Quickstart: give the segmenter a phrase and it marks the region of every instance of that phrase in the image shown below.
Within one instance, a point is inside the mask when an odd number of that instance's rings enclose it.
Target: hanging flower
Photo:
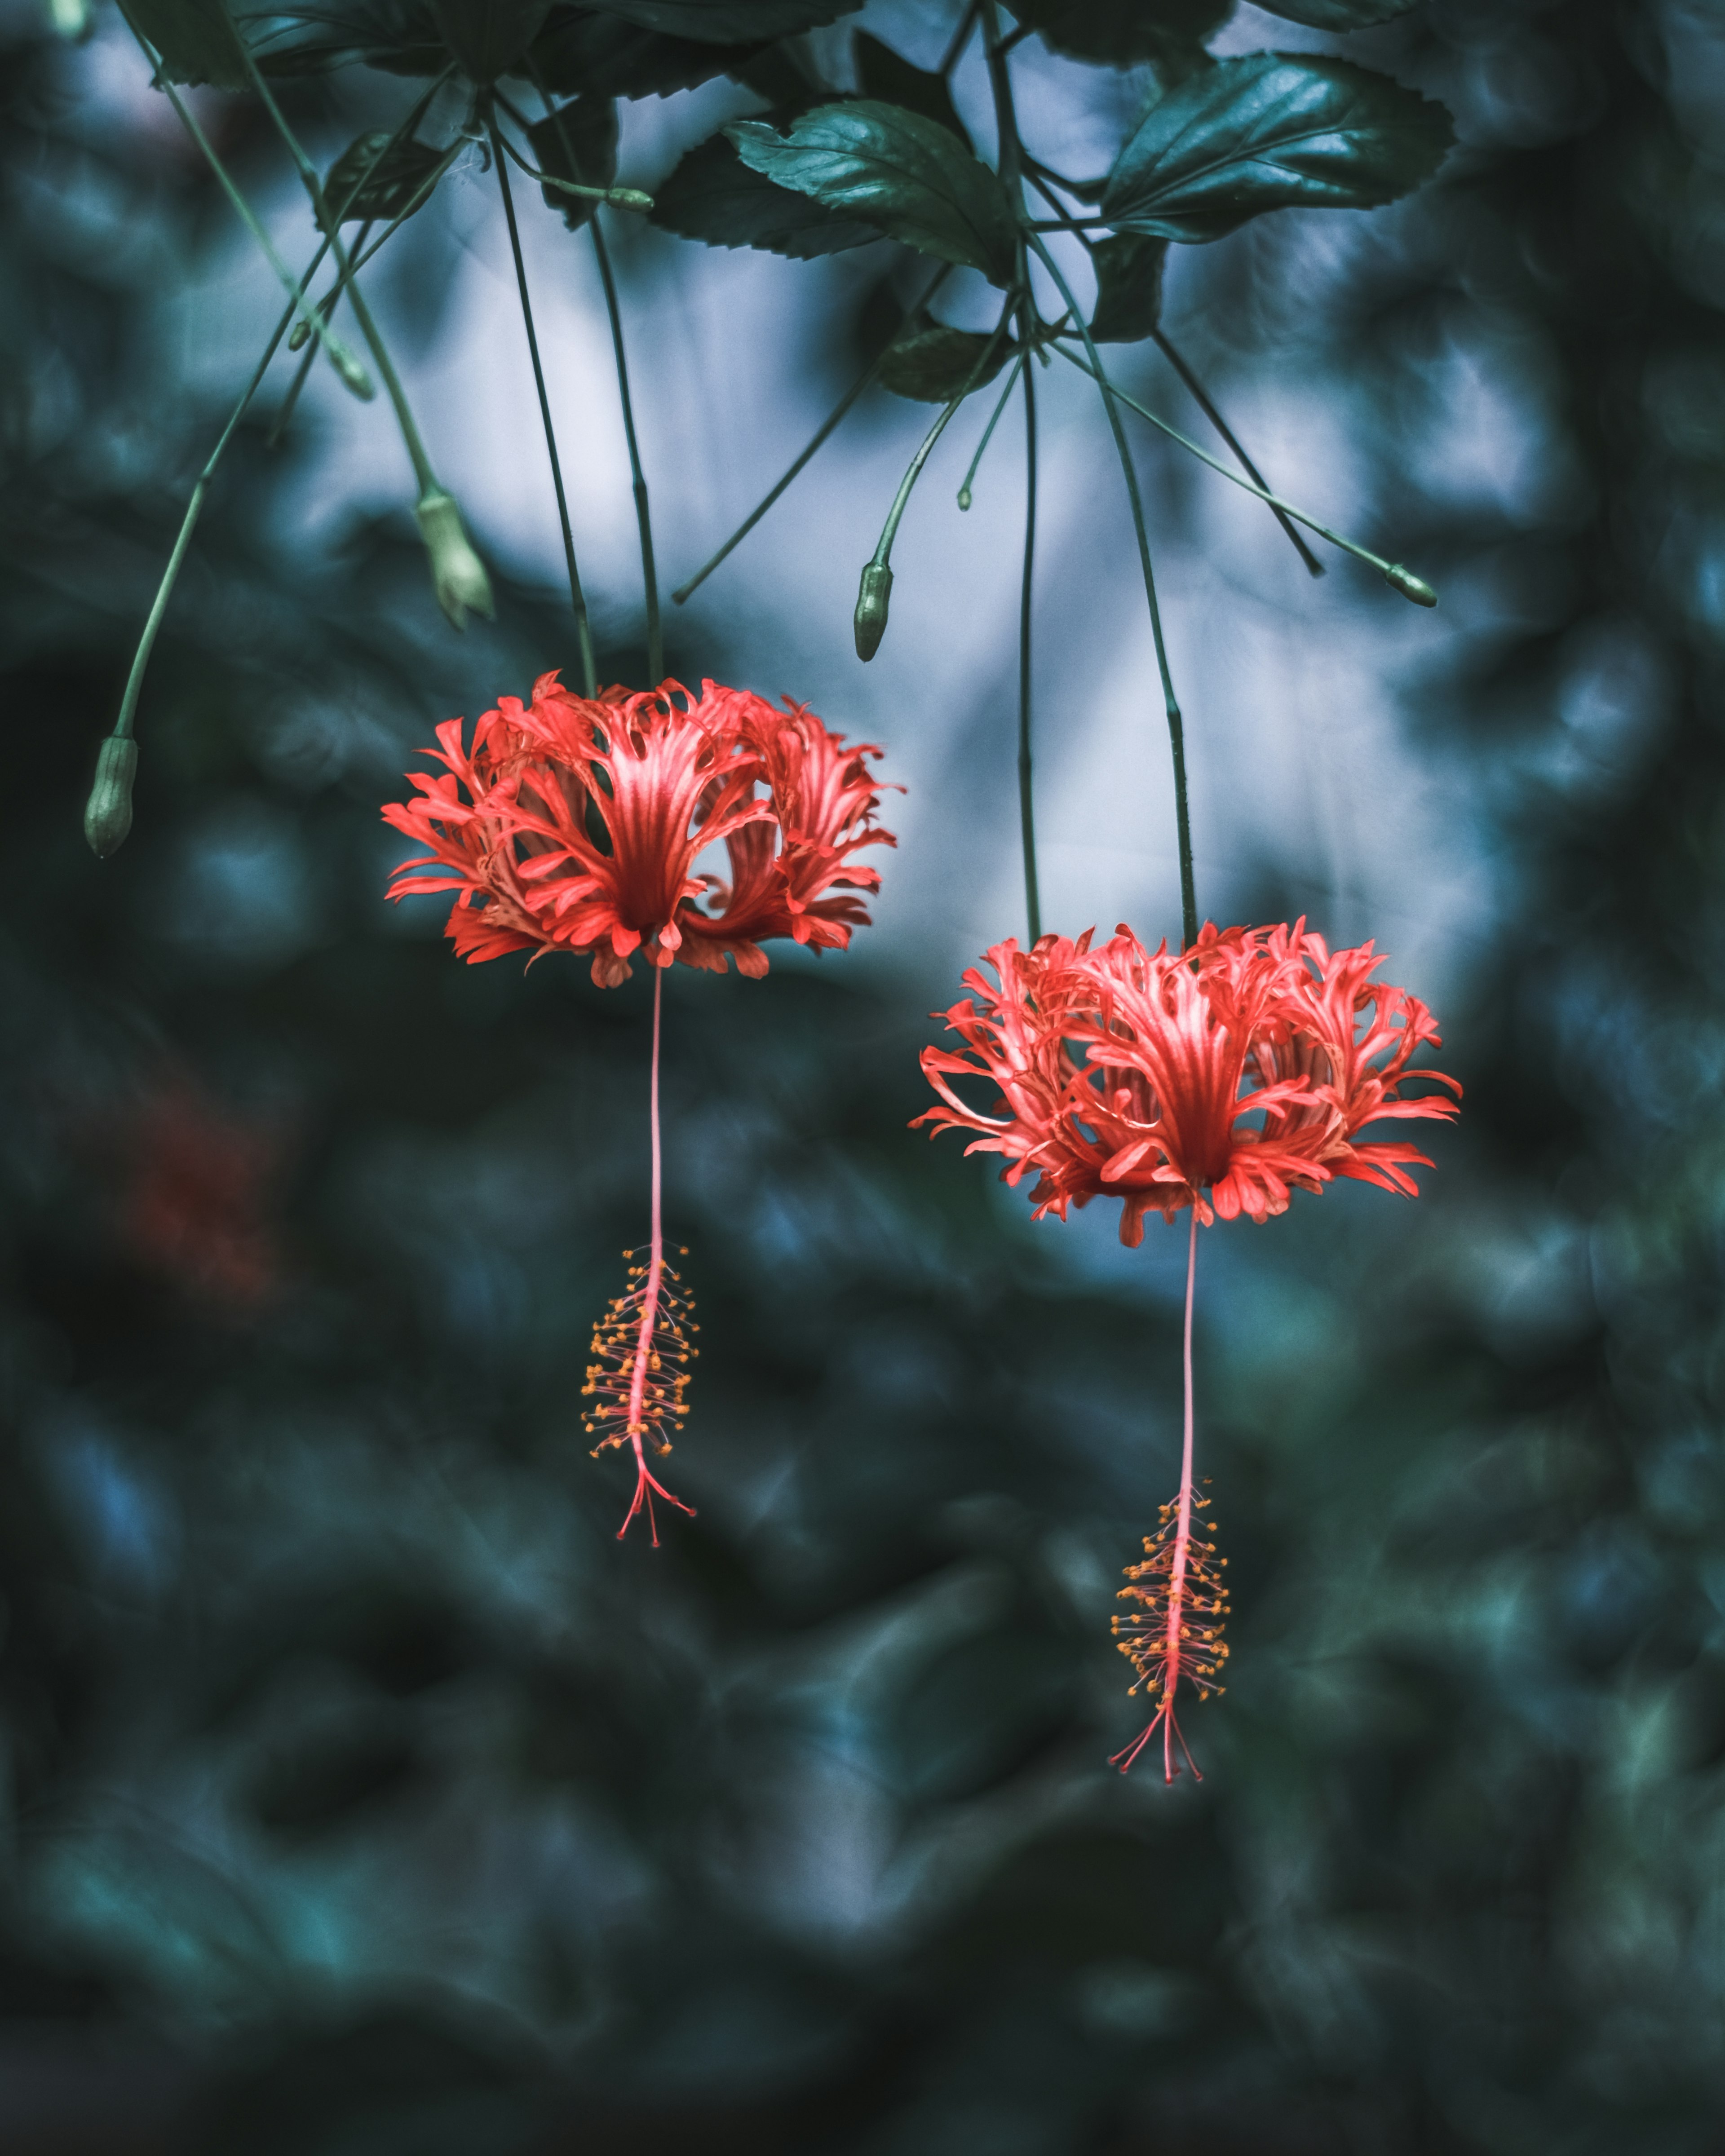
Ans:
[[[595,700],[574,697],[552,673],[537,680],[529,706],[507,696],[476,723],[471,753],[463,753],[459,721],[438,728],[442,774],[409,774],[420,798],[384,807],[385,819],[426,848],[429,857],[402,864],[389,896],[455,890],[448,934],[470,962],[526,948],[590,953],[594,981],[606,987],[627,979],[638,949],[653,963],[723,971],[728,957],[752,977],[768,970],[761,941],[780,935],[819,947],[843,947],[868,917],[859,895],[878,887],[878,873],[850,860],[861,846],[895,842],[874,820],[881,788],[867,770],[875,746],[846,744],[802,706],[779,711],[752,694],[706,682],[697,699],[674,682],[637,696],[614,687]],[[722,839],[732,870],[729,882],[693,873],[696,855]]]
[[[847,743],[801,705],[776,708],[754,695],[706,681],[697,698],[673,681],[640,695],[613,687],[593,700],[573,696],[552,673],[537,680],[530,704],[506,696],[478,721],[468,750],[459,719],[438,728],[439,773],[409,774],[419,798],[385,806],[384,819],[426,850],[397,869],[389,896],[454,890],[447,934],[470,963],[518,951],[588,955],[594,982],[608,988],[629,978],[638,951],[655,970],[650,1082],[651,1238],[631,1259],[626,1287],[596,1323],[583,1395],[595,1453],[628,1448],[637,1469],[636,1487],[619,1538],[643,1512],[656,1547],[655,1496],[692,1513],[650,1471],[648,1454],[667,1455],[685,1415],[693,1301],[664,1255],[659,1076],[663,980],[672,963],[758,977],[768,971],[762,942],[780,936],[816,948],[846,948],[880,875],[852,858],[864,847],[896,843],[875,819],[881,789],[868,767],[878,747]],[[729,880],[695,870],[696,857],[722,840],[729,860]]]
[[[1122,1592],[1131,1614],[1115,1621],[1116,1638],[1157,1705],[1150,1723],[1115,1759],[1124,1773],[1159,1729],[1166,1779],[1177,1774],[1176,1748],[1192,1766],[1174,1711],[1181,1679],[1202,1698],[1220,1690],[1227,1598],[1216,1548],[1194,1517],[1207,1501],[1194,1493],[1192,1335],[1198,1229],[1217,1218],[1266,1219],[1340,1175],[1416,1196],[1411,1167],[1430,1163],[1410,1144],[1358,1137],[1379,1119],[1454,1117],[1456,1101],[1440,1094],[1403,1095],[1409,1080],[1430,1080],[1459,1095],[1455,1081],[1412,1060],[1440,1039],[1428,1009],[1404,990],[1370,978],[1380,962],[1371,944],[1334,952],[1301,921],[1291,927],[1205,928],[1188,952],[1149,951],[1124,926],[1104,945],[1044,936],[1028,953],[1010,939],[986,954],[995,979],[973,969],[963,977],[971,994],[945,1014],[959,1049],[926,1048],[922,1065],[942,1101],[916,1123],[976,1132],[968,1150],[999,1152],[1009,1186],[1035,1173],[1030,1196],[1038,1219],[1108,1195],[1122,1199],[1121,1240],[1138,1245],[1147,1212],[1191,1212],[1184,1327],[1184,1417],[1180,1490]],[[953,1081],[990,1081],[1005,1112],[988,1114],[961,1096]]]
[[[1104,945],[1045,936],[1027,953],[1009,940],[986,954],[999,985],[973,969],[963,978],[974,993],[944,1014],[963,1049],[926,1048],[922,1066],[943,1101],[916,1123],[978,1132],[968,1150],[1001,1152],[1010,1185],[1036,1172],[1031,1199],[1038,1219],[1106,1195],[1122,1199],[1122,1242],[1137,1246],[1150,1209],[1169,1219],[1189,1205],[1200,1220],[1278,1215],[1296,1189],[1317,1190],[1339,1173],[1414,1194],[1406,1166],[1430,1163],[1411,1146],[1353,1141],[1362,1125],[1384,1116],[1453,1116],[1455,1103],[1441,1097],[1401,1098],[1404,1080],[1443,1074],[1408,1068],[1412,1054],[1439,1039],[1426,1008],[1403,990],[1368,980],[1378,961],[1370,945],[1333,954],[1301,923],[1294,928],[1204,930],[1189,952],[1149,952],[1124,926]],[[1006,1116],[984,1114],[954,1091],[952,1079],[988,1078],[1004,1096]]]

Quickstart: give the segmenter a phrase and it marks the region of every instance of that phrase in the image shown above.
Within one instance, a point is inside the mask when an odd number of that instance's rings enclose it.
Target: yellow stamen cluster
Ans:
[[[1150,1697],[1161,1693],[1164,1705],[1172,1705],[1172,1694],[1181,1676],[1190,1681],[1202,1699],[1224,1689],[1219,1681],[1230,1651],[1222,1635],[1229,1609],[1228,1590],[1222,1574],[1228,1560],[1216,1555],[1216,1543],[1200,1537],[1214,1532],[1214,1522],[1201,1523],[1194,1515],[1210,1501],[1195,1495],[1175,1631],[1177,1645],[1170,1668],[1169,1625],[1171,1600],[1176,1592],[1173,1578],[1178,1532],[1178,1509],[1173,1503],[1161,1506],[1159,1528],[1144,1541],[1145,1561],[1126,1568],[1125,1577],[1133,1584],[1118,1591],[1120,1597],[1141,1605],[1128,1614],[1114,1616],[1111,1628],[1121,1650],[1139,1672],[1128,1692],[1143,1688]]]
[[[680,1276],[667,1264],[661,1266],[655,1308],[644,1342],[642,1321],[650,1269],[638,1250],[626,1250],[629,1286],[624,1294],[614,1299],[595,1324],[583,1395],[594,1403],[585,1412],[583,1427],[588,1434],[602,1433],[591,1455],[643,1438],[660,1455],[671,1451],[671,1438],[690,1411],[682,1397],[690,1378],[685,1365],[700,1353],[688,1338],[701,1328],[692,1322],[693,1297],[682,1289]],[[645,1353],[639,1419],[631,1422],[629,1410],[639,1359]]]

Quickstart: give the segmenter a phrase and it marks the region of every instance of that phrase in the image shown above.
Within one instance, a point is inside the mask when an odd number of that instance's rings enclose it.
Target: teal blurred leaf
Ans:
[[[392,219],[407,211],[413,198],[442,162],[442,153],[413,140],[397,143],[388,131],[377,131],[361,135],[332,165],[323,184],[326,198],[341,221]]]
[[[651,221],[672,232],[714,245],[756,248],[797,259],[809,259],[870,244],[881,236],[873,225],[837,216],[813,197],[782,187],[743,162],[726,134],[718,134],[687,152],[665,182],[655,189]]]
[[[973,146],[953,105],[944,76],[916,67],[869,33],[860,30],[855,35],[854,48],[861,94],[866,99],[891,104],[922,115],[947,128],[970,151]]]
[[[1015,261],[1016,227],[1009,201],[995,175],[964,150],[946,127],[921,114],[871,100],[823,105],[796,120],[787,138],[763,121],[735,122],[725,131],[748,167],[938,259],[980,270],[998,285],[1010,281]]]
[[[1159,325],[1168,240],[1130,232],[1114,234],[1096,244],[1091,257],[1099,290],[1090,329],[1096,342],[1132,342],[1151,336]]]
[[[608,187],[616,179],[619,126],[614,102],[608,97],[583,95],[529,129],[529,141],[541,171],[554,177],[593,187]],[[578,229],[589,221],[596,204],[547,186],[541,190],[547,204],[560,212],[570,229]]]
[[[434,17],[446,46],[472,81],[483,85],[491,83],[517,64],[544,23],[550,0],[434,0]]]
[[[244,48],[224,0],[134,0],[129,9],[131,18],[160,54],[162,76],[177,84],[203,85],[234,91],[249,86]]]
[[[600,11],[650,30],[701,42],[721,44],[768,43],[826,24],[861,4],[861,0],[598,0]]]
[[[1204,42],[1227,21],[1234,0],[1008,0],[1012,13],[1020,23],[1040,33],[1050,48],[1075,59],[1123,67],[1149,62],[1180,75],[1205,63]]]
[[[752,44],[735,48],[649,29],[614,15],[571,12],[548,23],[531,49],[531,59],[540,80],[553,95],[567,97],[581,94],[627,99],[672,95],[732,70],[757,50]]]
[[[968,331],[932,322],[901,336],[883,361],[879,378],[886,388],[903,398],[943,404],[963,390],[986,352],[988,356],[972,386],[978,388],[996,377],[1014,349],[1004,336],[997,340],[987,333]]]
[[[1343,33],[1383,23],[1409,11],[1417,0],[1256,0],[1267,13],[1309,27],[1333,33]]]
[[[1446,110],[1378,73],[1329,56],[1263,53],[1222,62],[1191,77],[1151,106],[1122,148],[1101,203],[1101,216],[1117,228],[1187,242],[1214,241],[1263,212],[1285,207],[1368,208],[1390,202],[1432,176],[1454,138]]]

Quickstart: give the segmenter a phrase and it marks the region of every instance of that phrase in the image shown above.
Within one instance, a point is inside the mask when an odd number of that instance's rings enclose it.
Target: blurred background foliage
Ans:
[[[1319,370],[1371,463],[1383,529],[1452,598],[1468,628],[1397,685],[1432,775],[1466,766],[1495,914],[1456,968],[1446,1065],[1468,1088],[1416,1207],[1353,1188],[1206,1242],[1199,1402],[1224,1547],[1233,1558],[1235,1677],[1225,1702],[1191,1717],[1205,1781],[1121,1781],[1106,1753],[1137,1727],[1106,1631],[1118,1569],[1173,1486],[1178,1313],[1166,1280],[1073,1266],[984,1165],[904,1130],[922,1103],[921,983],[850,963],[678,978],[667,1083],[672,1224],[690,1248],[705,1351],[676,1483],[701,1507],[658,1550],[613,1541],[627,1476],[580,1438],[578,1376],[592,1317],[640,1239],[644,990],[603,995],[583,967],[465,968],[430,921],[388,916],[377,818],[429,726],[522,686],[567,640],[550,569],[457,645],[435,614],[406,519],[351,525],[334,552],[296,547],[280,509],[311,452],[241,435],[169,619],[148,696],[140,817],[125,850],[98,865],[78,827],[94,742],[105,729],[192,473],[224,408],[135,395],[169,264],[194,257],[225,213],[164,131],[69,141],[64,129],[79,53],[30,9],[4,17],[1,612],[12,774],[0,965],[0,2143],[10,2156],[538,2156],[538,2151],[844,2151],[845,2156],[1398,2156],[1725,2146],[1725,46],[1716,19],[1582,0],[1541,8],[1442,0],[1383,33],[1405,74],[1471,76],[1496,116],[1394,220],[1362,220],[1329,270],[1321,310],[1291,306],[1261,252],[1214,250],[1210,345],[1250,321],[1240,368]],[[1456,493],[1425,434],[1420,384],[1445,337],[1520,388],[1543,510]],[[671,667],[746,678],[742,626],[672,623]],[[1242,855],[1236,912],[1301,910],[1272,866]],[[234,106],[225,146],[245,169],[249,126]]]

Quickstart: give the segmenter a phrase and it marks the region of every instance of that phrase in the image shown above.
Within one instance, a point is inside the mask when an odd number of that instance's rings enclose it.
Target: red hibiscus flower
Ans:
[[[697,699],[673,682],[638,696],[614,688],[593,701],[575,697],[549,674],[536,681],[530,706],[506,697],[477,722],[471,753],[463,754],[459,721],[438,729],[443,774],[409,774],[420,798],[384,807],[384,819],[429,850],[397,870],[390,896],[446,889],[459,892],[447,932],[471,962],[526,948],[590,953],[594,981],[608,987],[628,978],[637,949],[657,967],[675,962],[722,972],[728,958],[757,978],[768,970],[761,941],[776,936],[840,949],[868,916],[857,894],[878,887],[878,873],[850,859],[863,845],[895,843],[873,820],[881,790],[867,769],[875,746],[847,745],[802,706],[778,711],[756,696],[706,681]],[[696,855],[722,839],[731,861],[730,883],[693,873]]]
[[[1333,954],[1301,925],[1258,930],[1204,928],[1190,952],[1150,952],[1123,926],[1105,945],[1045,936],[1027,953],[1010,940],[987,953],[999,986],[974,969],[964,977],[974,993],[944,1014],[963,1050],[925,1049],[922,1065],[943,1101],[916,1122],[978,1132],[968,1150],[1003,1153],[1010,1185],[1036,1171],[1032,1201],[1038,1218],[1107,1195],[1122,1199],[1122,1241],[1136,1247],[1149,1209],[1169,1219],[1189,1205],[1204,1224],[1245,1214],[1258,1222],[1285,1210],[1294,1189],[1317,1190],[1335,1174],[1357,1177],[1414,1194],[1406,1165],[1430,1163],[1411,1146],[1354,1141],[1363,1125],[1384,1116],[1453,1116],[1455,1104],[1440,1096],[1400,1097],[1404,1080],[1443,1075],[1407,1067],[1413,1053],[1439,1038],[1426,1007],[1402,990],[1368,979],[1378,962],[1369,946]],[[1000,1091],[1008,1114],[989,1116],[963,1100],[951,1079],[987,1078]]]
[[[1370,944],[1333,953],[1303,924],[1204,930],[1189,952],[1148,951],[1124,926],[1104,945],[1045,936],[1027,953],[1009,940],[986,954],[996,980],[973,969],[963,978],[973,993],[945,1014],[960,1049],[926,1048],[922,1065],[942,1101],[916,1122],[977,1133],[968,1150],[1002,1153],[1009,1185],[1035,1172],[1031,1197],[1038,1219],[1106,1195],[1122,1199],[1121,1240],[1138,1245],[1147,1211],[1191,1211],[1184,1333],[1184,1416],[1181,1488],[1122,1594],[1134,1607],[1114,1630],[1157,1707],[1149,1726],[1117,1758],[1123,1772],[1160,1729],[1167,1779],[1175,1778],[1175,1745],[1191,1765],[1173,1710],[1181,1679],[1202,1698],[1220,1690],[1227,1596],[1214,1545],[1194,1519],[1206,1501],[1194,1493],[1192,1330],[1198,1228],[1218,1217],[1266,1219],[1286,1209],[1292,1194],[1343,1175],[1415,1196],[1411,1166],[1431,1163],[1411,1145],[1358,1136],[1382,1118],[1453,1118],[1456,1102],[1440,1094],[1403,1095],[1407,1081],[1430,1080],[1459,1095],[1455,1081],[1411,1060],[1440,1039],[1428,1009],[1403,989],[1370,978],[1379,962]],[[952,1081],[990,1081],[1004,1113],[985,1113],[956,1091]]]
[[[648,1453],[666,1454],[684,1421],[694,1302],[665,1258],[662,1226],[659,1071],[664,973],[677,960],[701,970],[765,974],[764,940],[781,936],[817,948],[846,948],[880,875],[852,858],[863,847],[896,842],[875,820],[881,789],[868,769],[879,748],[846,743],[801,705],[777,709],[756,696],[706,681],[697,698],[673,681],[639,695],[614,687],[595,699],[578,698],[549,673],[536,681],[530,705],[506,696],[477,721],[468,752],[459,719],[438,728],[439,773],[409,775],[418,798],[384,807],[384,819],[427,850],[396,870],[390,897],[450,889],[458,894],[446,932],[470,963],[521,950],[588,954],[593,981],[608,988],[628,979],[637,951],[655,968],[649,1116],[651,1163],[650,1240],[631,1254],[627,1286],[595,1325],[583,1394],[594,1454],[627,1447],[637,1469],[636,1487],[619,1537],[644,1511],[656,1547],[655,1496],[691,1512],[650,1471]],[[730,880],[695,871],[697,856],[722,840],[729,857]]]

